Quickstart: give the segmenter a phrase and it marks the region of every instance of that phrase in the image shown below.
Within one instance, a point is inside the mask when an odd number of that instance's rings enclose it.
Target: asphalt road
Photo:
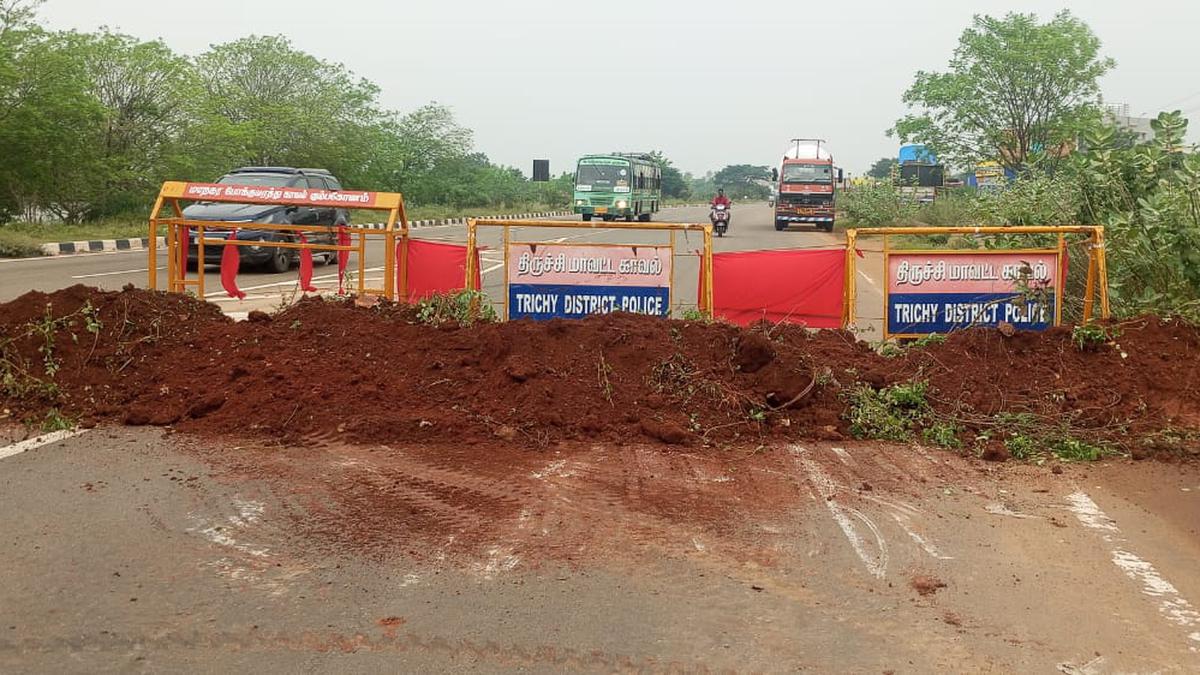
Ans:
[[[118,289],[127,284],[147,285],[147,253],[141,251],[74,255],[20,260],[0,260],[0,302],[10,300],[30,290],[50,291],[80,283],[107,289]],[[827,233],[811,228],[795,228],[783,233],[774,230],[772,212],[765,204],[734,205],[732,228],[726,237],[714,239],[716,252],[793,248],[840,247],[845,241],[841,232]],[[270,309],[297,297],[297,271],[277,275],[250,269],[239,275],[239,287],[249,295],[244,301],[229,297],[220,287],[214,267],[207,274],[208,298],[236,317],[254,309]],[[513,240],[643,244],[668,242],[667,234],[659,232],[635,232],[605,228],[556,229],[514,227],[511,232]],[[691,253],[703,247],[699,235],[678,234],[673,302],[676,311],[695,305],[697,280],[697,257]],[[881,262],[870,254],[859,262],[858,327],[869,333],[876,331],[882,312],[882,296],[879,285]],[[500,228],[481,228],[479,243],[482,248],[482,268],[485,292],[498,303],[503,296],[503,260]],[[414,238],[461,243],[466,241],[466,227],[461,224],[414,229]],[[655,216],[657,222],[706,222],[708,215],[707,207],[668,208]],[[382,286],[383,247],[369,248],[366,260],[368,285]],[[315,286],[327,292],[337,287],[336,269],[317,264],[314,277]],[[165,254],[158,254],[160,288],[165,282]],[[358,270],[357,258],[352,256],[349,270]]]
[[[1114,461],[1092,466],[1068,465],[1061,475],[1033,465],[990,465],[920,448],[871,444],[786,446],[746,453],[584,445],[507,453],[503,462],[464,448],[376,447],[288,448],[194,438],[148,429],[102,428],[25,450],[0,442],[0,673],[190,672],[670,672],[1041,673],[1196,672],[1200,665],[1200,575],[1196,575],[1200,474],[1195,466]]]

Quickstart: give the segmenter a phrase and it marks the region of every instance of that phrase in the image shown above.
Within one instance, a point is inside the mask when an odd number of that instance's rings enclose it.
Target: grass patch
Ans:
[[[1098,324],[1090,323],[1075,326],[1072,330],[1072,340],[1080,350],[1093,349],[1103,344],[1110,342],[1119,336],[1119,329],[1115,327],[1107,328]]]
[[[11,232],[0,225],[0,258],[16,258],[37,257],[43,255],[38,240],[20,232]]]
[[[484,293],[477,291],[464,290],[452,293],[437,294],[420,301],[417,310],[419,320],[423,323],[436,326],[448,323],[455,323],[461,326],[467,326],[477,323],[486,323],[497,322],[499,318],[488,297]]]
[[[847,414],[851,432],[855,437],[902,442],[912,440],[914,429],[925,423],[931,415],[931,409],[927,399],[928,383],[923,380],[894,385],[877,390],[866,384],[860,384],[848,393],[850,408]],[[940,433],[945,436],[946,429]]]
[[[147,214],[133,214],[105,219],[98,221],[74,224],[60,223],[31,223],[17,222],[0,225],[0,237],[7,235],[19,235],[38,243],[49,243],[106,239],[139,238],[148,236],[148,211]]]

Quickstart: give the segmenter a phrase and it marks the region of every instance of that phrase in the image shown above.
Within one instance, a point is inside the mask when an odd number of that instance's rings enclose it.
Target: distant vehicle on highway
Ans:
[[[772,169],[773,180],[776,184],[777,195],[774,204],[776,230],[783,231],[793,224],[812,224],[828,232],[833,231],[835,219],[835,201],[836,183],[842,182],[843,174],[841,169],[835,169],[832,156],[825,141],[818,139],[792,139],[792,144],[785,153],[779,169]]]
[[[626,153],[614,153],[605,155],[588,155],[579,159],[576,172],[573,205],[574,213],[581,214],[584,221],[590,221],[596,215],[607,221],[622,217],[627,221],[638,220],[646,223],[659,210],[661,199],[661,170],[657,162],[648,154]]]
[[[184,208],[184,216],[191,220],[227,221],[240,224],[236,236],[238,241],[298,241],[298,235],[291,232],[252,228],[255,223],[337,226],[349,223],[349,213],[346,209],[319,206],[307,207],[206,202],[199,202]],[[219,178],[217,184],[279,187],[337,191],[342,189],[340,182],[328,171],[323,169],[280,167],[241,167]],[[297,249],[251,246],[238,246],[242,266],[262,266],[271,272],[287,272],[298,260],[299,253]],[[337,235],[332,231],[309,233],[305,236],[310,243],[335,244]],[[197,232],[192,229],[188,249],[188,268],[194,268],[198,257]],[[205,265],[221,264],[222,246],[205,246]],[[206,230],[205,238],[228,238],[228,230]],[[337,252],[319,253],[328,265],[336,262]]]
[[[902,194],[919,203],[928,203],[934,201],[945,184],[945,168],[938,160],[935,154],[924,145],[916,144],[901,146],[898,156],[898,165],[893,171],[893,181]]]

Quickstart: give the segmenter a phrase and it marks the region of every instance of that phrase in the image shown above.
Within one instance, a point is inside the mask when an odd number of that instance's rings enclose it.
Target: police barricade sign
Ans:
[[[1008,324],[1019,330],[1030,331],[1045,330],[1059,322],[1062,289],[1061,260],[1059,252],[1054,250],[1029,250],[1025,251],[906,251],[888,252],[884,258],[887,272],[885,337],[919,337],[935,333],[945,333],[962,328]]]
[[[510,242],[506,251],[507,273],[507,314],[510,319],[526,318],[540,320],[559,318],[581,318],[589,315],[622,312],[664,317],[670,316],[673,250],[671,246],[640,245],[529,243]]]

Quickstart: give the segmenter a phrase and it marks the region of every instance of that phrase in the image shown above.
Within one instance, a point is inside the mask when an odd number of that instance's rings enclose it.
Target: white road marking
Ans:
[[[54,431],[53,432],[25,440],[0,449],[0,459],[20,454],[33,449],[61,441],[81,434],[86,432],[86,430],[80,429]]]
[[[1019,513],[1014,511],[1002,504],[993,503],[985,506],[984,510],[990,514],[1010,517],[1020,519],[1040,519],[1040,516],[1036,516]]]
[[[494,547],[487,550],[488,558],[487,563],[474,563],[474,569],[485,579],[490,580],[500,573],[513,570],[520,563],[520,558],[511,547]]]
[[[73,275],[71,279],[83,279],[122,275],[129,274],[144,273],[148,272],[148,268],[136,269],[80,275]],[[161,266],[156,269],[161,270],[166,269],[165,266]]]
[[[259,548],[252,545],[241,543],[229,534],[232,530],[220,525],[210,525],[205,519],[189,514],[193,520],[198,523],[196,527],[188,528],[188,531],[197,531],[212,543],[231,548],[256,557],[269,557],[268,548]],[[256,522],[264,512],[264,505],[260,502],[238,499],[234,499],[233,504],[237,511],[236,515],[227,516],[227,522],[237,529],[243,529]]]
[[[791,452],[798,456],[797,460],[808,475],[810,482],[826,505],[835,521],[870,574],[881,579],[885,578],[889,559],[888,546],[877,526],[864,514],[855,509],[839,505],[835,499],[840,486],[822,470],[818,464],[804,456],[806,450],[798,446],[791,446]],[[863,522],[875,537],[876,554],[872,555],[868,553],[864,539],[859,533],[847,513],[851,514]]]
[[[899,513],[891,513],[892,517],[919,546],[929,555],[934,559],[947,560],[955,559],[951,556],[943,555],[937,547],[931,542],[927,540],[919,534],[911,527],[907,516]]]
[[[1160,600],[1158,607],[1160,614],[1170,621],[1186,629],[1200,627],[1200,614],[1189,601],[1182,596],[1175,586],[1159,574],[1155,567],[1132,552],[1125,549],[1128,543],[1122,535],[1114,520],[1107,516],[1091,498],[1080,490],[1067,496],[1068,509],[1074,513],[1082,524],[1101,533],[1102,538],[1111,545],[1112,562],[1132,580],[1141,584],[1143,594]],[[1193,652],[1200,653],[1200,630],[1188,633],[1189,649]]]
[[[859,275],[871,285],[876,291],[880,290],[876,282],[864,272],[861,270],[859,270]]]

